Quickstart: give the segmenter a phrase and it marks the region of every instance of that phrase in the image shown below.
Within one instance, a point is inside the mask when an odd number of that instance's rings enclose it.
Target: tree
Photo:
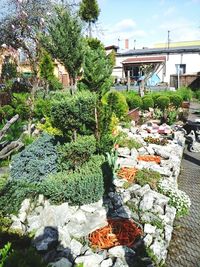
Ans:
[[[33,112],[34,106],[34,101],[35,93],[37,89],[38,85],[38,68],[40,45],[40,36],[45,27],[44,23],[46,18],[45,14],[49,14],[50,11],[52,13],[53,5],[51,0],[31,0],[25,1],[13,0],[9,0],[5,8],[5,15],[1,16],[0,23],[0,46],[3,45],[14,49],[23,51],[26,56],[31,68],[33,74],[32,81],[32,88],[30,101],[31,109],[28,128],[30,134],[30,128],[32,121]]]
[[[109,90],[112,83],[111,76],[114,64],[114,60],[113,53],[112,53],[108,55],[107,56],[103,45],[99,40],[91,38],[87,38],[86,41],[86,51],[83,66],[83,76],[80,82],[85,88],[91,91],[98,93],[100,98],[101,98],[104,93]]]
[[[96,131],[96,137],[98,141],[100,138],[100,123],[101,105],[102,107],[101,99],[104,94],[109,90],[112,83],[111,75],[114,64],[114,58],[113,54],[106,55],[104,47],[99,40],[91,38],[87,38],[86,41],[86,50],[83,67],[83,76],[80,82],[80,88],[82,87],[93,92],[97,93],[97,99],[95,111]]]
[[[40,61],[39,67],[40,73],[40,77],[44,79],[45,86],[45,90],[47,96],[49,88],[49,83],[54,77],[54,64],[52,59],[50,55],[44,50],[42,52],[42,57]]]
[[[76,83],[78,74],[80,70],[83,59],[83,45],[81,31],[81,25],[77,17],[72,13],[68,7],[61,8],[56,8],[56,18],[51,20],[47,27],[47,34],[44,36],[43,41],[45,48],[51,53],[52,57],[57,59],[64,65],[68,72],[70,77],[70,84],[72,88],[76,89]]]
[[[79,14],[81,19],[87,23],[88,23],[88,27],[89,35],[90,39],[92,36],[92,23],[94,24],[98,19],[99,13],[100,15],[100,10],[98,4],[96,0],[82,0],[81,4],[80,5]]]

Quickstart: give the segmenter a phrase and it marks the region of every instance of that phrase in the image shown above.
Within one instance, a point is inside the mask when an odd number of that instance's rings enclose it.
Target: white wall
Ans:
[[[170,75],[172,74],[176,74],[176,64],[186,64],[186,74],[190,74],[198,72],[200,72],[200,54],[172,54],[168,56],[166,54],[166,73],[164,77],[164,82],[170,83]],[[121,69],[117,68],[115,69],[114,67],[112,75],[117,77],[122,78],[122,62],[128,58],[132,58],[130,57],[136,58],[137,56],[130,56],[121,57],[117,56],[116,59],[116,67],[121,67]],[[159,77],[162,81],[163,75],[163,73],[164,69],[162,69],[158,74]],[[161,55],[148,55],[151,56],[163,56],[163,54]],[[145,56],[143,55],[142,55],[143,58]],[[141,57],[142,56],[138,56],[139,57]]]

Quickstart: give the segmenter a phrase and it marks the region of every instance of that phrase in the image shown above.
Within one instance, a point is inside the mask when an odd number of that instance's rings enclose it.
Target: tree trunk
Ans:
[[[90,20],[89,23],[88,30],[89,34],[89,38],[92,38],[92,24]]]
[[[99,142],[100,137],[99,128],[99,124],[98,113],[98,109],[99,108],[95,107],[95,132],[96,140],[98,140]]]

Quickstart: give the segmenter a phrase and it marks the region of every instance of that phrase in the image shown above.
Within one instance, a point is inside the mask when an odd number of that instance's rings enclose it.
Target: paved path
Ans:
[[[179,189],[183,190],[190,196],[192,204],[191,206],[189,215],[175,221],[175,227],[173,232],[173,236],[170,244],[168,256],[166,263],[166,267],[200,267],[200,153],[192,153],[185,149],[182,162],[182,168],[181,173],[178,180],[179,184]],[[200,110],[200,104],[196,103],[192,103],[190,109],[190,114],[188,119],[193,121],[197,118],[200,118],[200,115],[194,114],[194,111],[198,109]]]

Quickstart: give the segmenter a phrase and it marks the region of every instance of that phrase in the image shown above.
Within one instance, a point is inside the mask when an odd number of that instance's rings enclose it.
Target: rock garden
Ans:
[[[33,1],[16,1],[19,6],[27,12],[27,16],[16,17],[16,22],[4,20],[2,26],[9,30],[3,33],[1,42],[9,42],[7,48],[17,49],[21,48],[25,49],[32,72],[31,76],[23,86],[19,81],[22,74],[14,58],[10,56],[3,62],[1,78],[5,84],[0,94],[0,251],[0,267],[110,267],[139,267],[164,266],[173,229],[174,218],[188,214],[191,199],[183,192],[178,189],[178,176],[181,170],[181,161],[186,140],[183,126],[188,114],[188,109],[183,106],[183,101],[189,101],[193,92],[188,88],[179,88],[176,92],[169,91],[152,93],[146,92],[143,98],[136,92],[118,92],[112,88],[113,81],[112,72],[116,55],[112,52],[107,55],[101,42],[94,38],[84,37],[82,33],[83,29],[79,19],[84,20],[83,14],[78,20],[72,7],[59,6],[50,10],[52,15],[39,22],[34,15],[43,16],[49,10],[50,2],[45,8],[34,0],[34,13],[28,3]],[[54,74],[54,68],[58,60],[69,73],[69,87],[64,87]],[[26,40],[31,40],[34,46],[27,45]],[[34,24],[30,35],[30,23]]]

